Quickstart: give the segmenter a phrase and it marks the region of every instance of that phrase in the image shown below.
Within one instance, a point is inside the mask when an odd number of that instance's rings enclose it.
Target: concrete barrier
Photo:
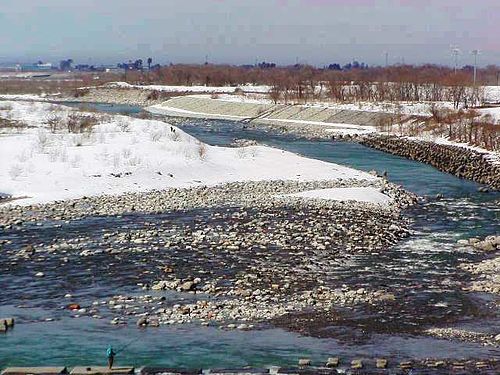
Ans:
[[[77,366],[79,367],[74,367],[70,373],[72,375],[107,375],[114,374],[112,375],[130,374],[134,374],[134,368],[128,366],[114,367],[110,370],[108,367],[100,366],[94,366],[90,367],[82,366]]]
[[[25,375],[29,374],[38,375],[52,375],[67,374],[67,367],[8,367],[1,372],[1,375]]]

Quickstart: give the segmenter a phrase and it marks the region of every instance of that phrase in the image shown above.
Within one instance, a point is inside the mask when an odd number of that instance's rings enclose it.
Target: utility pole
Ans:
[[[452,54],[454,57],[454,72],[456,75],[458,68],[458,57],[460,53],[460,49],[456,46],[451,46],[451,50]]]
[[[385,66],[387,69],[388,65],[389,57],[389,53],[387,52],[385,52]]]
[[[474,68],[473,79],[473,83],[474,87],[476,86],[477,74],[477,57],[479,53],[480,52],[476,49],[471,52],[474,56]]]

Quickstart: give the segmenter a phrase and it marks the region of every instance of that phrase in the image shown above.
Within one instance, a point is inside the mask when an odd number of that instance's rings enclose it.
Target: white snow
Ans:
[[[58,99],[58,97],[62,94],[60,93],[45,94],[41,93],[43,94],[1,94],[0,96],[0,100],[10,100],[31,101],[45,101]]]
[[[435,137],[431,139],[435,143],[439,144],[456,146],[471,150],[483,154],[485,158],[489,160],[494,164],[500,164],[500,153],[475,146],[472,146],[466,143],[461,143],[449,140],[449,139],[441,137]],[[418,139],[417,137],[412,139]],[[411,136],[407,138],[412,138]]]
[[[500,86],[484,86],[484,93],[485,101],[491,103],[500,103]]]
[[[358,187],[356,188],[335,188],[312,190],[291,194],[287,195],[287,196],[311,199],[319,199],[343,201],[357,201],[377,204],[384,205],[388,205],[392,200],[391,198],[384,194],[374,187]]]
[[[167,106],[163,104],[155,105],[146,108],[147,111],[154,114],[162,114],[172,116],[179,116],[209,118],[224,119],[241,120],[247,118],[243,116],[229,115],[213,113],[198,112]]]
[[[491,108],[483,108],[478,110],[483,116],[487,115],[491,116],[492,121],[497,124],[500,125],[500,107],[495,107]]]
[[[145,120],[122,116],[100,116],[103,123],[96,125],[91,133],[73,134],[64,129],[52,134],[43,122],[55,111],[63,118],[76,110],[46,103],[1,102],[0,117],[22,120],[33,127],[0,132],[0,192],[18,197],[25,196],[29,198],[15,201],[16,204],[29,204],[94,195],[144,191],[174,187],[207,186],[236,181],[287,180],[305,181],[350,179],[371,180],[377,179],[369,174],[339,165],[302,157],[292,153],[269,147],[253,146],[238,148],[215,147],[204,144],[179,129],[161,121]]]

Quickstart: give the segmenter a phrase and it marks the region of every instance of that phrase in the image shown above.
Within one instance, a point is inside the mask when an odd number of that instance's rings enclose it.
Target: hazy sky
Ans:
[[[153,57],[156,62],[203,62],[208,54],[209,61],[242,64],[265,60],[285,64],[295,63],[298,56],[299,61],[319,65],[335,62],[344,63],[353,59],[379,65],[385,64],[385,50],[389,53],[389,62],[426,63],[453,64],[449,45],[457,45],[463,50],[459,60],[462,65],[472,62],[471,49],[481,49],[480,64],[500,63],[500,0],[241,0],[0,0],[0,62],[43,60],[55,61],[69,56],[81,63],[114,63],[120,60]]]

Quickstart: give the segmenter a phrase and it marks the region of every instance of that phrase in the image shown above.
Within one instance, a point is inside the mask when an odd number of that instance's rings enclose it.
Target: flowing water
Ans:
[[[321,362],[333,355],[347,358],[384,356],[397,359],[420,358],[491,358],[500,355],[499,349],[478,344],[434,339],[418,334],[418,328],[442,324],[488,332],[500,332],[500,321],[497,310],[487,308],[493,297],[485,294],[461,292],[459,285],[469,277],[457,269],[457,265],[466,261],[480,259],[478,254],[456,246],[457,239],[499,233],[500,218],[500,193],[479,194],[478,185],[438,171],[432,167],[351,143],[305,140],[251,128],[246,124],[223,121],[191,120],[177,126],[203,141],[215,145],[230,145],[237,139],[250,139],[309,157],[351,166],[363,170],[387,171],[390,181],[403,185],[407,189],[427,198],[425,203],[405,212],[413,221],[414,235],[388,251],[378,254],[361,254],[350,257],[348,268],[332,269],[331,278],[348,285],[390,287],[401,302],[394,311],[380,307],[340,311],[343,319],[317,334],[328,338],[306,337],[271,326],[251,332],[228,331],[192,325],[172,326],[144,330],[131,326],[112,326],[108,319],[74,318],[61,308],[67,303],[63,294],[70,292],[82,305],[117,294],[136,294],[140,291],[136,284],[147,269],[145,259],[133,256],[114,259],[111,265],[103,253],[101,262],[86,262],[80,256],[62,264],[59,255],[47,256],[44,262],[13,265],[0,261],[0,316],[16,316],[19,323],[14,330],[0,337],[0,366],[38,364],[98,364],[104,362],[104,352],[108,342],[119,348],[130,343],[117,357],[118,364],[147,365],[196,368],[283,365],[295,365],[299,357],[307,356]],[[166,213],[159,215],[134,214],[115,217],[88,218],[70,223],[49,223],[29,226],[0,233],[0,239],[11,239],[13,249],[29,243],[49,243],[53,237],[71,238],[83,235],[96,239],[107,231],[136,229],[168,223],[180,223],[187,225],[207,217],[207,212],[196,210],[181,214]],[[94,105],[99,111],[139,113],[139,107]],[[29,276],[42,269],[59,277],[36,278]],[[172,301],[184,297],[170,293],[165,296]],[[443,199],[435,199],[436,194],[443,194]]]

